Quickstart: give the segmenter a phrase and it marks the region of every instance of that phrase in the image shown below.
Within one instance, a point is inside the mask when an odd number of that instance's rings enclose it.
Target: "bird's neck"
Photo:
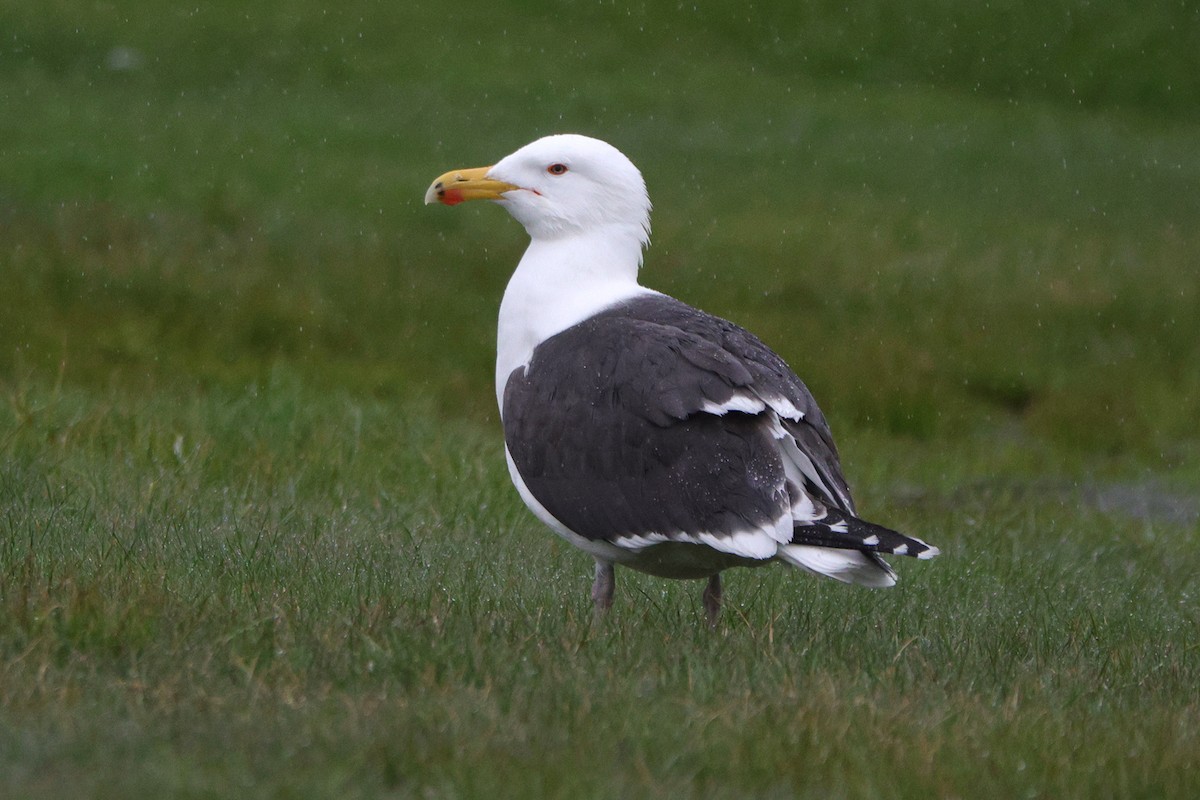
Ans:
[[[500,307],[496,372],[497,400],[502,403],[504,385],[513,370],[528,363],[534,348],[544,340],[592,316],[610,305],[650,291],[638,285],[637,277],[641,262],[644,233],[636,226],[610,225],[583,234],[533,239],[509,282]]]

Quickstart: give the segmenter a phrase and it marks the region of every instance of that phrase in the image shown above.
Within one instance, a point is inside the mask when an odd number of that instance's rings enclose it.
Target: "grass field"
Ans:
[[[474,2],[406,7],[351,0],[331,9],[305,1],[252,3],[30,4],[0,8],[0,743],[0,798],[254,797],[1198,797],[1200,784],[1200,75],[1200,15],[1186,3],[943,2],[729,6]],[[619,572],[616,609],[602,625],[591,620],[590,561],[538,525],[509,486],[491,389],[495,310],[525,234],[498,208],[424,208],[427,182],[448,168],[486,164],[543,134],[568,129],[608,138],[643,167],[656,208],[645,282],[754,329],[797,368],[828,412],[864,515],[929,539],[945,553],[931,563],[898,562],[899,587],[872,593],[778,569],[729,573],[722,626],[709,632],[699,606],[699,586]]]

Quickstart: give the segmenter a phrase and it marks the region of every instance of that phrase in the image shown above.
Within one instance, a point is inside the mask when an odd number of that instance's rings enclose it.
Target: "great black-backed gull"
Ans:
[[[642,176],[628,158],[605,141],[565,133],[539,139],[489,167],[451,171],[434,180],[424,200],[451,205],[476,198],[498,202],[525,227],[532,240],[508,284],[500,307],[495,380],[511,478],[524,502],[543,523],[596,560],[592,599],[599,611],[612,606],[615,563],[665,578],[708,579],[702,600],[710,623],[716,623],[721,601],[721,570],[779,561],[844,582],[880,588],[893,585],[897,577],[880,553],[932,558],[940,551],[920,540],[858,518],[825,417],[802,382],[778,355],[745,329],[638,284],[638,274],[649,237],[650,204]]]

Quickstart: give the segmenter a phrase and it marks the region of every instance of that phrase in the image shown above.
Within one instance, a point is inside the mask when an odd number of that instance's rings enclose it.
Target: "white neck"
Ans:
[[[614,303],[651,291],[638,285],[637,275],[641,262],[644,232],[640,226],[614,224],[567,236],[533,239],[509,282],[500,306],[497,345],[496,381],[497,400],[502,409],[504,386],[513,370],[528,364],[534,348],[544,340],[590,317]]]

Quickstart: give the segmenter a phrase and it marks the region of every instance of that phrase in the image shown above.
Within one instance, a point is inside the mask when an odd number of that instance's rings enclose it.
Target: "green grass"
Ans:
[[[0,465],[0,797],[969,797],[1192,797],[1200,792],[1200,558],[1193,544],[1200,527],[1200,233],[1200,70],[1196,12],[1181,4],[924,3],[905,5],[757,4],[742,11],[558,2],[392,7],[368,2],[110,6],[60,2],[0,11]],[[488,163],[542,133],[573,129],[609,138],[644,168],[656,209],[646,282],[751,327],[796,365],[829,414],[864,513],[942,546],[933,563],[901,562],[897,589],[870,593],[775,568],[729,573],[722,628],[710,633],[699,610],[699,587],[620,572],[612,617],[592,623],[589,561],[532,520],[507,481],[491,386],[495,308],[525,237],[499,209],[422,207],[426,182],[448,168]]]

